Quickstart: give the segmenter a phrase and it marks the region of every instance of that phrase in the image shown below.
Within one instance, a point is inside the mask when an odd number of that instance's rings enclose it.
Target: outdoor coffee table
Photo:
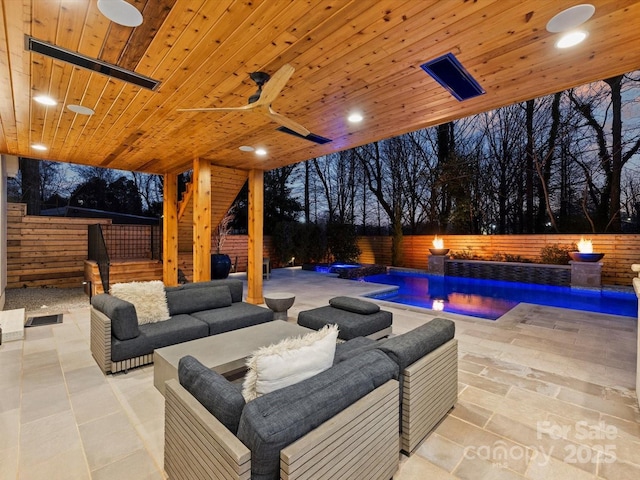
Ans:
[[[280,341],[286,338],[303,335],[314,331],[296,324],[280,320],[265,323],[170,346],[154,350],[154,385],[164,396],[165,381],[172,379],[178,379],[178,361],[187,354],[194,357],[207,367],[223,375],[231,375],[244,370],[246,358],[257,349]]]

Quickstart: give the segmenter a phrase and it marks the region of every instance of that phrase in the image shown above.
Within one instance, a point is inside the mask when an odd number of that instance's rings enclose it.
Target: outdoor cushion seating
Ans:
[[[266,308],[242,302],[243,288],[242,280],[225,279],[185,284],[175,287],[164,287],[169,316],[168,320],[139,325],[135,307],[132,303],[109,294],[102,294],[94,296],[91,301],[91,352],[104,373],[113,373],[153,362],[153,350],[167,346],[266,322],[273,320],[273,312]]]
[[[165,392],[165,470],[169,478],[250,478],[257,480],[284,478],[298,478],[301,472],[313,472],[311,478],[376,479],[390,479],[398,468],[398,437],[399,421],[397,410],[399,406],[397,365],[379,350],[372,350],[350,358],[298,383],[265,394],[245,404],[238,387],[213,372],[208,372],[196,359],[185,357],[179,361],[179,382],[174,379],[167,381]],[[204,381],[193,381],[202,374]]]
[[[337,324],[340,330],[339,338],[343,340],[349,340],[359,337],[368,337],[374,339],[378,339],[391,334],[392,312],[381,310],[377,304],[357,298],[342,296],[331,298],[329,305],[299,312],[297,321],[299,325],[317,330],[328,324]]]
[[[456,403],[458,382],[457,371],[457,341],[454,337],[456,325],[449,319],[437,318],[404,334],[377,341],[362,337],[353,339],[337,346],[334,362],[338,363],[373,349],[379,349],[385,353],[398,365],[400,372],[400,408],[401,450],[409,455],[433,428]]]

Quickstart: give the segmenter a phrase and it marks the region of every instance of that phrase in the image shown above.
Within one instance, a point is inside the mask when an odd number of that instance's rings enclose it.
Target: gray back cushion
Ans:
[[[120,340],[126,340],[138,337],[140,333],[138,326],[138,320],[134,305],[131,303],[108,294],[100,294],[92,297],[91,302],[92,306],[104,314],[111,319],[111,329],[113,336]]]
[[[186,356],[180,359],[178,368],[179,382],[189,392],[218,420],[235,435],[237,431],[242,411],[245,406],[245,401],[241,391],[241,385],[232,383],[216,372],[209,369],[192,356]]]
[[[185,314],[230,306],[232,302],[231,294],[228,286],[223,285],[204,288],[182,289],[171,289],[166,291],[167,301],[170,315]]]
[[[221,279],[219,280],[214,280],[202,282],[189,283],[182,285],[182,289],[188,290],[196,288],[206,288],[218,286],[228,286],[231,293],[232,301],[233,303],[242,301],[243,295],[243,283],[241,280],[231,279]]]
[[[315,376],[298,383],[264,395],[247,403],[241,417],[237,436],[251,451],[251,478],[254,480],[279,479],[279,456],[282,449],[306,434],[392,378],[396,378],[398,373],[397,365],[379,350],[373,350],[342,362]]]
[[[389,338],[378,343],[378,348],[386,353],[393,360],[398,364],[400,372],[413,363],[453,338],[455,333],[455,325],[453,321],[442,318],[437,318],[404,334]]]
[[[375,303],[351,297],[343,296],[338,296],[329,300],[329,303],[332,307],[352,312],[366,315],[376,313],[380,310],[380,307]]]
[[[336,364],[370,350],[377,348],[378,342],[372,339],[365,337],[356,337],[345,342],[339,343],[337,344],[333,363]]]

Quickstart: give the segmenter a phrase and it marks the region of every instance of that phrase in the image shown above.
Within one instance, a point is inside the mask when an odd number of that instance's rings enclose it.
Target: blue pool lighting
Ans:
[[[637,298],[634,293],[604,289],[596,290],[501,281],[401,272],[368,276],[363,279],[367,282],[396,286],[399,288],[373,295],[376,298],[391,302],[494,320],[500,317],[521,302],[586,311],[632,317],[636,317],[638,313]]]

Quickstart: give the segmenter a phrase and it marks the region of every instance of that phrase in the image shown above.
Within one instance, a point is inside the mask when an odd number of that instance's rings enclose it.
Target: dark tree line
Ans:
[[[306,223],[327,224],[344,223],[357,225],[363,233],[388,233],[394,237],[392,256],[396,262],[401,256],[403,234],[438,233],[480,234],[606,232],[639,231],[640,187],[639,170],[640,126],[635,118],[640,87],[638,71],[419,131],[311,160],[299,166],[298,171],[287,170],[290,184],[299,188],[297,194]]]
[[[18,177],[9,184],[10,200],[26,203],[28,214],[37,215],[44,209],[68,206],[72,206],[118,213],[159,217],[162,213],[162,176],[117,171],[95,167],[79,166],[71,166],[57,162],[43,161],[25,158],[20,158],[20,171]]]

